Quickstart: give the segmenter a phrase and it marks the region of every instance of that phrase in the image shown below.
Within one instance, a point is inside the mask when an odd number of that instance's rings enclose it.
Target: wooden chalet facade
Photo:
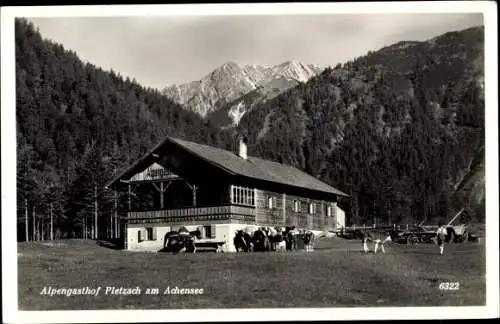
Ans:
[[[178,230],[182,225],[192,229],[200,229],[203,237],[227,241],[224,247],[225,251],[234,251],[233,240],[236,230],[251,226],[283,226],[295,225],[299,228],[321,231],[332,230],[345,225],[344,213],[337,205],[337,198],[346,194],[293,167],[254,157],[247,156],[245,140],[241,140],[238,154],[226,150],[168,137],[108,184],[108,188],[128,191],[128,211],[121,223],[120,230],[125,249],[162,248],[165,234],[172,230]]]

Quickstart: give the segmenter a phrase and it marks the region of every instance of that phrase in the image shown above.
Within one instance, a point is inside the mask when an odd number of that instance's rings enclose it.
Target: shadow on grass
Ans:
[[[439,253],[435,251],[419,251],[413,250],[415,251],[403,251],[404,254],[414,254],[431,255],[439,255]]]
[[[182,254],[186,253],[185,250],[186,249],[176,249],[172,247],[164,247],[156,251],[159,252],[167,253],[175,255],[178,254]],[[189,253],[191,252],[186,252]]]
[[[120,250],[123,248],[118,240],[109,239],[111,240],[97,240],[96,243],[98,246],[107,248],[115,250]]]

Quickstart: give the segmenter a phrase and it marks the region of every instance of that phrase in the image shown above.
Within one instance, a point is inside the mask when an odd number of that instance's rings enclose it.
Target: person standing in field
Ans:
[[[366,254],[367,253],[370,251],[367,244],[369,239],[369,238],[366,232],[362,232],[362,238],[363,250]]]
[[[440,251],[440,255],[442,255],[444,250],[444,244],[445,238],[447,233],[446,226],[443,226],[442,223],[439,223],[439,227],[436,234],[437,234],[437,241]]]

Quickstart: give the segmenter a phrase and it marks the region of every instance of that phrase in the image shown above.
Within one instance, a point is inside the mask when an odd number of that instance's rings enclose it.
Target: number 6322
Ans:
[[[439,285],[439,289],[442,290],[459,290],[460,285],[459,282],[441,282]]]

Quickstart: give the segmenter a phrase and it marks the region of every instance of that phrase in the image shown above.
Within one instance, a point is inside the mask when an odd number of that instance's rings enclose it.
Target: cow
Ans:
[[[368,242],[372,241],[368,233],[366,232],[361,232],[361,238],[363,247],[363,251],[366,253],[368,253],[370,251],[368,247]]]
[[[313,251],[314,247],[314,239],[315,237],[313,232],[309,231],[305,231],[302,235],[302,239],[304,243],[306,252]]]
[[[275,251],[279,252],[284,251],[286,251],[286,243],[285,238],[282,231],[280,230],[278,230],[276,235],[274,237]]]
[[[262,227],[254,232],[253,236],[254,252],[269,252],[271,247],[270,246],[270,241]]]
[[[278,233],[276,229],[271,227],[266,227],[263,229],[270,242],[270,251],[276,251],[276,235],[278,235]]]
[[[387,242],[391,242],[392,240],[390,235],[386,235],[385,239],[377,238],[373,240],[375,244],[374,249],[374,253],[377,253],[379,246],[380,248],[381,252],[385,254],[385,250],[384,246]]]
[[[370,234],[365,232],[364,231],[362,239],[363,247],[363,251],[366,253],[370,252],[370,250],[368,247],[368,242],[373,242],[374,244],[374,248],[373,252],[376,253],[380,249],[385,254],[385,250],[384,245],[387,243],[392,241],[391,234],[387,233],[384,238],[383,236],[382,238],[378,237],[372,238]]]
[[[296,229],[295,226],[287,226],[285,230],[284,236],[286,244],[286,250],[291,251],[297,250],[297,242],[299,238],[299,233]]]
[[[235,237],[233,240],[233,242],[237,252],[243,251],[244,252],[252,252],[252,248],[253,244],[252,243],[252,238],[250,234],[245,232],[242,230],[238,230],[236,233]]]

